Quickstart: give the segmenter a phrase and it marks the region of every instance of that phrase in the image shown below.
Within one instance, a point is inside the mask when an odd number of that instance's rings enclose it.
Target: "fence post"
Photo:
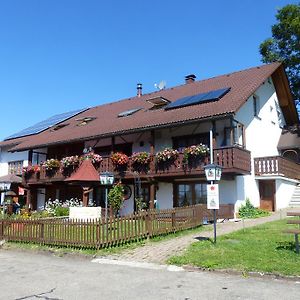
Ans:
[[[42,220],[40,223],[39,221],[40,233],[40,243],[43,244],[44,242],[44,224]]]
[[[1,222],[0,231],[0,238],[4,238],[4,221],[2,221],[4,220],[0,221]]]
[[[175,210],[172,210],[171,214],[171,218],[172,230],[174,233],[176,230],[176,221],[175,214],[176,214]]]
[[[147,237],[148,240],[152,235],[152,230],[151,217],[150,215],[151,213],[149,209],[148,211],[146,211],[145,219],[146,223]]]
[[[101,219],[98,220],[97,218],[96,223],[96,248],[99,249],[100,247],[100,224],[99,224]]]

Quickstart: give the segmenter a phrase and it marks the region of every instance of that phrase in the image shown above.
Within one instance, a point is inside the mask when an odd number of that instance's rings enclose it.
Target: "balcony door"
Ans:
[[[260,202],[260,208],[264,210],[270,211],[274,211],[275,209],[275,180],[260,180],[259,182]]]

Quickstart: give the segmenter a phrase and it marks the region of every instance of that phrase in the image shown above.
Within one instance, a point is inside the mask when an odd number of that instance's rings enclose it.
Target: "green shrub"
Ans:
[[[69,216],[69,208],[67,207],[59,207],[61,206],[55,208],[55,216],[59,217],[64,216]]]
[[[112,208],[116,215],[118,213],[123,204],[124,200],[124,187],[120,184],[122,183],[117,183],[111,188],[108,194],[108,198],[109,204]]]
[[[254,207],[251,203],[249,199],[247,197],[245,205],[242,205],[239,210],[239,217],[242,218],[257,218],[266,216],[270,215],[270,213],[266,211]]]

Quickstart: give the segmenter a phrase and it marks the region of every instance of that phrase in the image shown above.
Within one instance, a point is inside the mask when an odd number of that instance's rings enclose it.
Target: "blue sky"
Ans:
[[[185,74],[195,73],[198,80],[261,64],[258,46],[266,38],[271,36],[271,25],[275,23],[276,8],[299,1],[269,0],[213,0],[209,1],[201,0],[153,0],[149,1],[113,0],[108,1],[94,0],[0,0],[0,100],[1,106],[0,139],[31,125],[52,115],[84,107],[93,106],[136,95],[136,83],[142,82],[144,93],[153,91],[155,83],[165,79],[168,88],[183,83]]]

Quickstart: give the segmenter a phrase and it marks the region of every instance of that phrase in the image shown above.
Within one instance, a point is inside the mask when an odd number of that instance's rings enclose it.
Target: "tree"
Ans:
[[[300,3],[294,4],[287,5],[278,10],[276,17],[278,22],[272,26],[272,38],[269,38],[260,44],[260,53],[262,56],[262,62],[267,63],[278,61],[282,61],[286,69],[286,72],[290,82],[291,90],[295,100],[300,100]]]

